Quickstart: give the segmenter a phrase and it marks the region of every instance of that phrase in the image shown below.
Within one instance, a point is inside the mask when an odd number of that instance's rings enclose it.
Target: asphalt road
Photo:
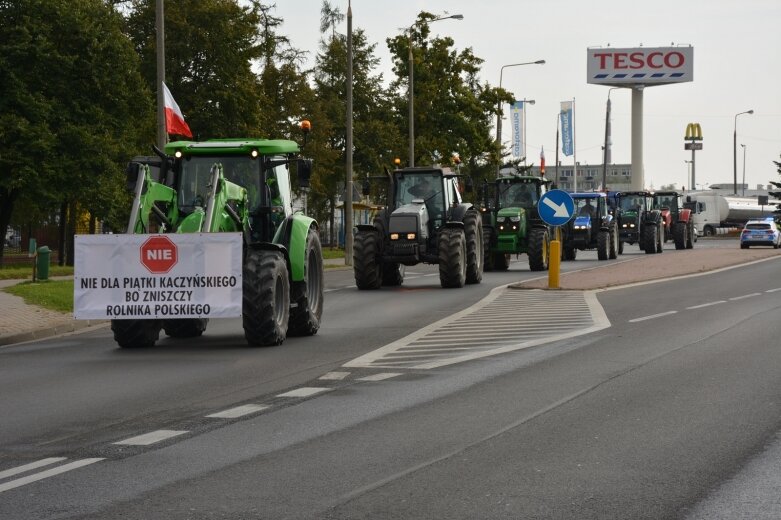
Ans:
[[[0,518],[635,518],[714,517],[715,512],[734,515],[730,498],[757,479],[747,468],[767,461],[780,425],[781,389],[778,315],[781,299],[777,260],[714,274],[599,293],[597,298],[610,322],[609,328],[565,340],[427,370],[343,368],[349,361],[459,312],[487,296],[494,287],[532,276],[523,258],[506,273],[486,273],[484,283],[459,290],[441,290],[433,267],[409,268],[404,287],[364,293],[351,287],[351,271],[328,271],[324,326],[314,338],[291,338],[280,348],[254,349],[244,346],[239,323],[214,321],[200,341],[165,340],[149,351],[121,351],[114,346],[108,329],[0,350]],[[163,431],[172,437],[151,444],[121,443],[142,434]],[[205,417],[240,405],[259,407],[239,418]],[[85,466],[15,486],[19,481],[69,464]],[[589,253],[563,265],[565,269],[594,267]],[[760,513],[781,514],[781,509],[755,501]],[[9,470],[40,461],[41,466],[11,475]],[[550,326],[568,317],[550,312]],[[530,305],[512,310],[519,315],[536,310]]]

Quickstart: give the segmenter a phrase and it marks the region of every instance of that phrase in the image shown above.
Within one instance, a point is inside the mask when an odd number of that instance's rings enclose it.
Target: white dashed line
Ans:
[[[364,377],[357,379],[360,381],[373,382],[380,381],[388,379],[402,375],[402,373],[380,373]]]
[[[753,293],[749,294],[736,297],[730,298],[728,299],[731,301],[735,301],[744,299],[756,296],[760,296],[762,294],[760,293]]]
[[[10,481],[0,485],[0,493],[34,482],[63,473],[104,460],[104,458],[89,458],[80,460],[25,477]]]
[[[267,405],[249,404],[236,407],[206,416],[208,418],[222,418],[227,419],[232,418],[236,418],[251,414],[256,413],[269,408]]]
[[[764,291],[767,293],[772,293],[776,292],[781,291],[781,288],[777,288],[768,290]]]
[[[45,466],[66,460],[68,459],[64,457],[53,457],[44,459],[21,466],[0,472],[0,480],[22,473]]]
[[[685,309],[690,310],[698,309],[715,305],[725,303],[727,302],[724,300],[721,300],[717,301],[709,302],[707,303],[689,307]]]
[[[329,372],[319,377],[320,380],[328,380],[335,381],[342,380],[351,374],[350,372]]]
[[[308,397],[332,390],[328,388],[310,387],[303,387],[292,391],[277,395],[277,397]]]
[[[113,443],[117,445],[129,445],[144,446],[149,445],[177,436],[188,433],[188,431],[160,430],[159,430]]]
[[[677,313],[679,311],[669,311],[667,312],[661,313],[633,319],[628,321],[630,322],[628,323],[634,323],[653,319],[673,314]]]

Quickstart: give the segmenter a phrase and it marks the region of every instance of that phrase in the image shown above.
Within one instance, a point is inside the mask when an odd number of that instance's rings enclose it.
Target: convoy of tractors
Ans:
[[[596,250],[598,261],[613,259],[624,252],[625,244],[636,244],[647,254],[661,253],[665,242],[672,240],[677,249],[692,248],[696,238],[690,205],[675,191],[572,192],[573,214],[565,224],[556,228],[543,221],[538,210],[542,196],[556,186],[544,178],[510,172],[484,183],[471,204],[461,194],[475,192],[472,178],[439,166],[400,168],[365,180],[363,194],[380,193],[386,200],[370,224],[359,224],[354,228],[353,262],[354,276],[358,290],[371,290],[402,285],[406,267],[422,263],[437,265],[442,288],[457,288],[481,282],[484,271],[507,271],[512,255],[526,254],[530,271],[548,271],[552,239],[561,241],[561,261],[575,261],[578,251]],[[292,172],[296,172],[299,187],[308,186],[312,162],[302,157],[298,143],[289,140],[223,139],[199,142],[185,141],[170,142],[153,156],[133,158],[127,169],[128,188],[135,193],[127,233],[140,234],[239,232],[242,237],[242,315],[244,334],[249,345],[280,345],[288,335],[314,335],[319,328],[323,307],[323,259],[317,221],[293,209]],[[198,337],[204,332],[209,321],[203,317],[172,319],[112,319],[111,326],[116,342],[123,348],[153,346],[162,330],[171,337]]]

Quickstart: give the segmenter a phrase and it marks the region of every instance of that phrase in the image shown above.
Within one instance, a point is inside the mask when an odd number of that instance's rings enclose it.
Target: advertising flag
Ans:
[[[541,147],[540,158],[540,170],[541,176],[545,176],[545,162],[544,147]]]
[[[522,157],[522,141],[524,136],[522,134],[522,126],[524,105],[524,101],[517,101],[512,105],[510,114],[512,126],[512,155],[516,158]]]
[[[570,156],[574,154],[573,139],[573,105],[572,101],[565,101],[561,103],[560,117],[561,121],[562,147],[562,151],[565,156]]]
[[[165,116],[167,133],[170,134],[180,135],[191,138],[193,137],[191,130],[185,121],[182,113],[179,107],[165,83],[162,83],[164,94]]]

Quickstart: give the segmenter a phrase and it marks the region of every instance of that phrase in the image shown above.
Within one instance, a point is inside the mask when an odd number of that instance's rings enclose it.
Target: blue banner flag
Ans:
[[[563,101],[561,105],[560,117],[561,121],[562,149],[564,156],[572,156],[574,152],[573,145],[573,127],[572,123],[573,119],[573,110],[572,101]]]

